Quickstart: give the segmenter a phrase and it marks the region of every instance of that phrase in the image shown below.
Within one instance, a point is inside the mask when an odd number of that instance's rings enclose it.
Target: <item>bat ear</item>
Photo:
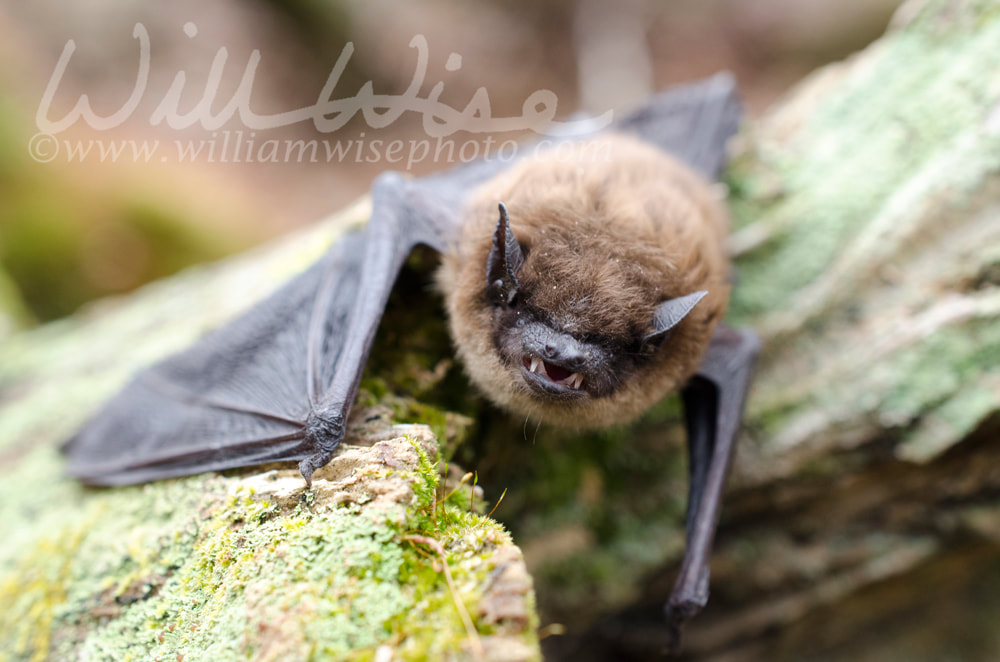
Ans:
[[[519,287],[516,274],[524,262],[524,258],[522,250],[510,227],[509,219],[505,203],[499,202],[499,219],[494,233],[492,246],[488,257],[486,273],[487,279],[487,291],[490,297],[497,301],[510,305],[514,303]]]
[[[654,331],[643,338],[642,345],[654,349],[658,347],[669,334],[670,330],[684,319],[701,299],[707,295],[707,291],[700,291],[680,297],[667,300],[659,304],[654,312],[653,325]]]

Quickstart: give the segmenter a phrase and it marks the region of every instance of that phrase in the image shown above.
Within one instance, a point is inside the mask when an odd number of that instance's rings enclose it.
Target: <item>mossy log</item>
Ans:
[[[746,131],[728,177],[739,275],[729,322],[756,327],[765,346],[728,492],[713,563],[713,601],[686,632],[685,654],[692,658],[736,660],[939,659],[994,660],[1000,654],[1000,355],[1000,5],[983,0],[919,0],[903,6],[887,36],[849,61],[821,70]],[[325,659],[534,659],[538,654],[533,598],[520,553],[498,525],[469,511],[468,488],[441,502],[433,459],[438,445],[423,428],[391,428],[385,419],[429,422],[451,456],[468,424],[431,397],[402,398],[392,393],[401,382],[420,395],[454,369],[442,358],[375,356],[351,440],[377,443],[346,448],[310,501],[300,501],[293,470],[240,471],[115,490],[88,490],[63,477],[56,446],[136,369],[186,344],[247,306],[318,256],[340,230],[368,215],[363,203],[309,233],[217,266],[195,269],[62,322],[7,338],[0,345],[0,510],[5,544],[0,548],[0,659]],[[490,499],[509,489],[496,514],[510,527],[534,579],[544,624],[561,622],[567,634],[545,639],[551,659],[649,659],[663,650],[662,607],[682,553],[685,468],[677,401],[670,399],[635,426],[589,436],[528,428],[480,411],[478,431],[457,450],[459,458],[474,461]]]

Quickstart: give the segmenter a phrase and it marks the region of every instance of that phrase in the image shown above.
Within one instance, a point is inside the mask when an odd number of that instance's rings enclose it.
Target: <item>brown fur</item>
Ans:
[[[727,220],[708,183],[683,165],[647,144],[622,135],[610,135],[583,143],[571,154],[555,149],[527,158],[473,192],[454,248],[445,255],[437,278],[445,297],[453,339],[472,381],[496,404],[546,422],[577,427],[601,426],[631,420],[687,380],[696,370],[715,325],[728,304],[728,264],[723,246]],[[640,338],[651,331],[655,306],[663,300],[705,289],[709,293],[672,333],[645,369],[628,378],[611,396],[562,401],[541,398],[524,384],[519,365],[505,366],[493,345],[493,309],[486,297],[485,269],[501,200],[508,206],[512,231],[529,256],[517,277],[534,306],[548,312],[556,327],[574,335],[597,334],[619,338]]]

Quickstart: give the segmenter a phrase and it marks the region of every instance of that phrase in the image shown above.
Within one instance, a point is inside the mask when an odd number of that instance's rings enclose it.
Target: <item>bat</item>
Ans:
[[[507,162],[484,160],[416,180],[385,172],[373,185],[371,218],[364,230],[343,237],[316,263],[252,309],[185,350],[141,371],[63,446],[71,475],[94,485],[124,485],[216,470],[285,461],[296,461],[308,488],[314,472],[330,461],[344,435],[346,421],[394,280],[414,246],[423,243],[442,254],[436,281],[444,295],[453,340],[470,380],[497,406],[547,422],[578,427],[604,426],[631,420],[672,391],[680,390],[685,410],[690,479],[684,560],[665,613],[676,642],[682,624],[707,603],[709,559],[727,471],[759,342],[753,332],[719,325],[728,301],[730,269],[725,249],[726,216],[710,184],[724,165],[726,143],[738,126],[740,110],[733,78],[722,75],[667,91],[605,130]]]

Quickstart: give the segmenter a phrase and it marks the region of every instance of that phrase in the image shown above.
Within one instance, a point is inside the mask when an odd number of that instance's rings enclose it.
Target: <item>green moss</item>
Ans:
[[[410,506],[398,505],[373,517],[363,504],[298,506],[284,511],[272,497],[256,495],[236,479],[207,476],[114,490],[83,490],[69,480],[58,481],[38,504],[51,527],[31,530],[14,548],[6,546],[0,579],[0,599],[5,605],[0,621],[0,639],[14,643],[5,649],[4,660],[86,659],[115,661],[183,658],[188,660],[289,659],[371,660],[377,646],[388,643],[400,652],[401,659],[441,659],[446,655],[460,655],[469,642],[448,587],[432,553],[403,539],[407,535],[432,536],[447,549],[447,562],[464,601],[473,612],[492,569],[489,551],[511,541],[493,522],[468,510],[468,498],[439,502],[436,462],[414,441],[420,459],[416,471],[401,473],[412,486],[414,497]],[[23,470],[39,470],[51,456],[26,459]],[[24,479],[4,488],[7,504],[11,490],[29,487]],[[496,632],[499,626],[482,624],[482,634]],[[17,517],[9,506],[5,515]]]

